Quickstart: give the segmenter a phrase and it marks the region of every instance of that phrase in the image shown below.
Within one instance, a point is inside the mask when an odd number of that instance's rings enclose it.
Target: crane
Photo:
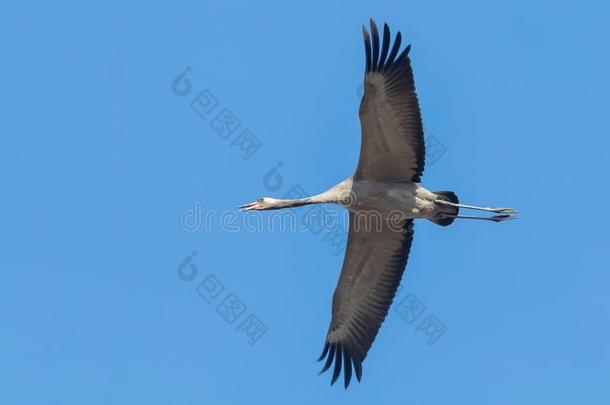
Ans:
[[[343,370],[345,389],[349,386],[353,371],[359,382],[362,375],[362,364],[387,314],[405,270],[414,233],[413,224],[415,218],[424,218],[442,226],[448,226],[457,219],[473,219],[500,222],[515,219],[516,210],[509,208],[492,208],[461,204],[456,194],[450,191],[430,191],[420,185],[425,163],[425,144],[420,110],[409,55],[410,45],[400,51],[401,33],[397,33],[393,41],[387,23],[383,27],[382,42],[375,22],[371,18],[369,31],[363,26],[365,57],[364,92],[359,111],[361,126],[361,145],[358,165],[353,175],[325,192],[305,198],[293,199],[260,198],[254,202],[240,206],[243,211],[275,210],[312,204],[331,203],[346,207],[349,212],[348,238],[343,265],[332,300],[332,317],[320,361],[325,360],[321,373],[333,366],[331,385],[335,383]],[[460,215],[460,208],[495,213],[491,216]]]

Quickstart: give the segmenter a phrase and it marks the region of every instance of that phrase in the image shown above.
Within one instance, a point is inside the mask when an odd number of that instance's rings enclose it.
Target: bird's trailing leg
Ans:
[[[510,214],[517,213],[517,210],[510,208],[499,208],[481,207],[462,204],[454,203],[448,201],[437,199],[434,203],[449,206],[475,210],[490,212],[502,214]]]

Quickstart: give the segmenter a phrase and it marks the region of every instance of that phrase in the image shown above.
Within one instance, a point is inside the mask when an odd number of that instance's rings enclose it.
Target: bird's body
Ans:
[[[353,201],[348,204],[347,208],[351,211],[356,213],[364,211],[379,212],[384,219],[392,215],[401,216],[406,219],[411,219],[433,215],[437,208],[434,202],[436,195],[422,187],[420,184],[408,182],[403,183],[397,182],[383,182],[372,180],[352,180],[352,187]]]
[[[391,216],[407,219],[435,217],[441,212],[449,212],[453,210],[434,203],[438,195],[429,191],[417,183],[409,182],[389,182],[370,180],[355,180],[352,176],[323,193],[304,199],[308,204],[315,203],[332,203],[343,206],[351,212],[358,214],[370,213],[385,219]],[[248,208],[258,210],[273,209],[280,200],[266,197],[261,199]]]
[[[413,221],[418,218],[424,218],[442,226],[449,226],[456,218],[479,219],[497,222],[515,218],[509,214],[517,212],[509,208],[487,208],[460,204],[456,195],[448,191],[430,191],[420,185],[425,163],[425,146],[419,106],[409,56],[410,45],[400,53],[401,33],[397,33],[392,45],[389,27],[384,24],[382,43],[375,23],[371,19],[371,34],[363,27],[366,61],[364,84],[364,93],[360,107],[360,116],[362,132],[360,155],[358,166],[353,176],[320,194],[305,198],[288,200],[265,197],[240,207],[244,211],[281,209],[311,204],[330,203],[341,205],[349,210],[348,240],[342,269],[332,302],[332,318],[320,360],[326,360],[322,372],[334,365],[331,385],[344,371],[345,387],[349,385],[353,370],[359,382],[362,374],[362,364],[388,311],[401,280],[407,261],[413,237]],[[492,212],[500,215],[485,217],[459,215],[460,208]]]

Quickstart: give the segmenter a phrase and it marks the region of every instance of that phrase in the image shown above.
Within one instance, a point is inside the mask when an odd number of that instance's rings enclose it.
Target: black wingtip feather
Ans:
[[[351,357],[348,350],[344,349],[344,385],[345,389],[347,389],[349,385],[351,380],[352,370],[352,362]]]
[[[399,54],[402,38],[402,34],[398,31],[393,42],[388,24],[384,22],[383,29],[383,34],[382,43],[380,44],[379,32],[376,24],[374,20],[370,18],[370,33],[364,25],[362,26],[365,46],[366,67],[365,74],[374,71],[388,71],[395,67],[397,62],[407,57],[411,48],[410,44]]]
[[[396,37],[394,41],[394,44],[385,64],[386,68],[392,66],[394,62],[394,60],[400,48],[401,43],[401,39],[402,39],[400,31],[396,33]]]
[[[335,350],[335,345],[330,345],[330,350],[328,354],[327,360],[323,368],[322,369],[319,373],[319,375],[323,373],[329,369],[331,365],[334,358]]]
[[[391,36],[389,28],[387,24],[388,23],[384,23],[383,32],[383,40],[381,53],[380,57],[379,68],[380,70],[383,69],[386,59],[388,53]]]
[[[408,45],[407,45],[400,55],[397,60],[408,57],[411,48],[411,44],[410,44]]]
[[[369,72],[371,68],[371,49],[370,36],[365,26],[363,24],[363,33],[365,49],[366,64],[366,68],[365,72]]]
[[[360,360],[358,359],[354,359],[353,363],[354,365],[354,369],[356,376],[357,381],[359,382],[361,381],[362,373],[362,364]]]
[[[353,356],[351,350],[340,344],[333,344],[326,341],[323,352],[318,361],[320,361],[326,358],[324,366],[318,375],[320,375],[325,372],[333,365],[333,372],[330,384],[334,385],[339,378],[342,370],[344,375],[344,386],[346,390],[351,382],[352,376],[355,374],[357,381],[360,382],[362,375],[362,361],[357,356]]]
[[[335,361],[332,379],[331,382],[331,387],[336,382],[341,372],[342,360],[342,348],[338,347],[335,354]]]
[[[370,23],[372,39],[372,52],[373,50],[372,59],[372,70],[376,70],[378,65],[379,51],[379,37],[378,30],[376,24],[373,19],[370,19]]]
[[[317,361],[322,361],[326,356],[328,352],[329,348],[329,344],[327,341],[324,346],[322,354],[320,356]]]

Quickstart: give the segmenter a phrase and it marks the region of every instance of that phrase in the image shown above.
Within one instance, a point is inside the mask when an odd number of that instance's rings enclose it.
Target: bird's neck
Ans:
[[[295,207],[312,204],[329,203],[341,204],[343,202],[349,197],[352,187],[353,182],[351,177],[322,193],[305,198],[293,199],[271,199],[276,208],[284,208]]]

